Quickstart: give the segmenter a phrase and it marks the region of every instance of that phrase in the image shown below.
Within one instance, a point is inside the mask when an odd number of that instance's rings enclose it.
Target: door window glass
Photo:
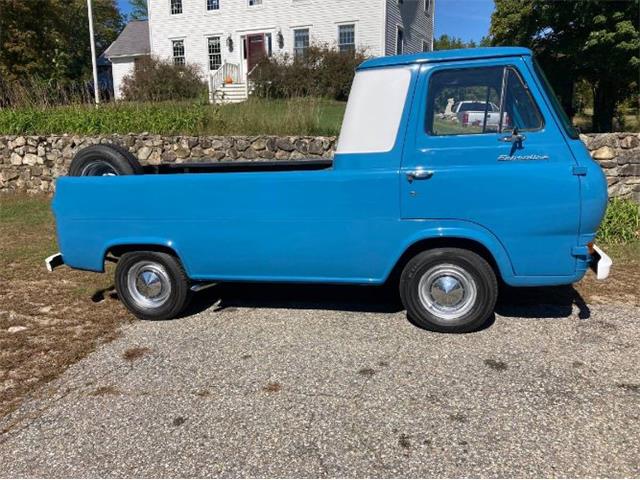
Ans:
[[[427,112],[427,131],[433,135],[479,134],[501,132],[516,127],[520,130],[538,130],[544,125],[538,108],[518,73],[511,67],[478,68],[447,70],[434,73],[430,78]]]

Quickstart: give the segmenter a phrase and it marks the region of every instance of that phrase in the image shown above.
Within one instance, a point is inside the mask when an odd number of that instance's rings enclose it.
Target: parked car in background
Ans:
[[[117,261],[115,285],[120,299],[137,316],[148,319],[175,319],[187,304],[191,292],[214,282],[300,282],[377,285],[390,284],[397,288],[412,321],[425,328],[445,332],[467,332],[481,327],[493,314],[500,281],[515,287],[571,284],[581,279],[591,264],[600,279],[606,278],[612,261],[593,243],[607,204],[607,183],[599,165],[593,160],[567,118],[529,50],[521,48],[490,48],[446,51],[373,59],[362,63],[355,76],[334,160],[282,162],[172,164],[143,167],[123,148],[98,145],[80,151],[71,166],[71,176],[59,178],[53,204],[61,253],[47,259],[49,268],[61,263],[79,269],[103,272],[105,260]],[[481,118],[483,128],[454,130],[440,112],[455,91],[464,108],[480,88],[499,100],[498,110],[508,115],[514,128],[486,128],[489,118]]]
[[[500,110],[498,106],[491,102],[472,100],[466,100],[455,103],[453,111],[458,121],[464,127],[472,126],[477,127],[482,127],[486,119],[486,126],[492,129],[497,129],[500,122]],[[508,129],[508,116],[505,112],[503,116],[504,120],[504,126]]]

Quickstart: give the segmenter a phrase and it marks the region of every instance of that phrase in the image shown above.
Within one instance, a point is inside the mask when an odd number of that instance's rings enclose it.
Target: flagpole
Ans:
[[[90,41],[92,60],[93,79],[94,85],[94,93],[96,106],[100,103],[100,98],[98,84],[98,79],[97,66],[95,44],[94,30],[93,23],[92,4],[92,0],[87,0],[89,25]]]

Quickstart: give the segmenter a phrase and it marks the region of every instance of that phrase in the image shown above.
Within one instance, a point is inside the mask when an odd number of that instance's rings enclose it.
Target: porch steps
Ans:
[[[244,83],[235,83],[231,84],[224,84],[217,89],[214,94],[214,102],[223,104],[230,103],[240,103],[246,101],[248,97],[247,85]]]

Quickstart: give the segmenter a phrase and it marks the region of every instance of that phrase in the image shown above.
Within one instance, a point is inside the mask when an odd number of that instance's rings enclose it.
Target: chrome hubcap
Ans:
[[[157,308],[163,305],[167,300],[171,293],[171,282],[165,268],[159,263],[148,261],[143,261],[135,264],[131,267],[127,275],[127,280],[128,290],[133,300],[140,306],[146,308]]]
[[[82,168],[81,176],[117,176],[118,172],[108,163],[100,160],[96,160],[90,162]]]
[[[477,288],[473,277],[465,270],[457,265],[449,264],[442,264],[429,269],[421,278],[419,282],[419,299],[426,310],[433,315],[445,321],[454,321],[468,313],[473,307],[477,297]]]

